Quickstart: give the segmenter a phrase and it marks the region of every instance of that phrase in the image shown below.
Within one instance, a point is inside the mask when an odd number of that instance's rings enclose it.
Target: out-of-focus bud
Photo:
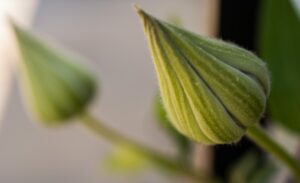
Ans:
[[[206,144],[220,144],[236,142],[244,135],[246,129],[256,124],[262,116],[265,110],[266,102],[270,89],[270,82],[269,73],[263,61],[250,52],[246,50],[229,43],[197,35],[157,19],[137,7],[137,11],[143,23],[146,36],[147,36],[159,83],[162,99],[170,119],[177,130],[188,137],[198,142]]]
[[[20,80],[24,97],[26,102],[41,122],[48,126],[56,126],[65,123],[68,119],[77,115],[84,111],[87,105],[91,100],[95,92],[95,82],[93,77],[85,68],[78,64],[76,59],[65,55],[62,51],[49,46],[44,42],[30,32],[26,31],[12,23],[13,27],[20,50],[20,54],[22,61],[20,64],[21,69]]]

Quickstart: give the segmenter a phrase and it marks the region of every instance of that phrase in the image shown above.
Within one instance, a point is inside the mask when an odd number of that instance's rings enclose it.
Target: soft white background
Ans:
[[[132,8],[133,0],[42,0],[37,8],[33,24],[33,30],[49,37],[85,58],[87,63],[99,79],[101,92],[92,107],[93,112],[103,120],[124,133],[166,153],[174,153],[171,143],[156,126],[152,117],[152,101],[157,89],[155,74],[140,23]],[[109,152],[111,146],[103,140],[97,138],[77,124],[54,130],[45,129],[29,116],[24,109],[18,89],[16,78],[14,78],[13,85],[7,107],[0,130],[0,183],[74,183],[145,182],[151,183],[156,182],[174,182],[154,171],[145,172],[136,177],[124,176],[106,172],[101,166],[101,161],[105,154]],[[184,26],[191,30],[205,32],[205,26],[201,26],[203,16],[206,12],[201,7],[203,1],[193,0],[184,1],[180,0],[159,0],[143,1],[135,1],[150,13],[162,18],[177,15],[181,17]]]

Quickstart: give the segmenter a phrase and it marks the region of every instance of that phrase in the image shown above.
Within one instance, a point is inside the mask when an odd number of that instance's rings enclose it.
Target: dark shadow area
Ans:
[[[219,37],[224,40],[232,42],[236,44],[252,51],[256,53],[256,39],[257,19],[259,7],[259,0],[247,1],[231,0],[233,1],[221,1],[220,13],[219,32]],[[262,151],[246,138],[243,138],[239,143],[231,145],[221,145],[214,147],[215,151],[214,150],[215,156],[214,163],[215,171],[216,175],[222,178],[226,179],[227,174],[235,163],[248,152],[251,151],[256,152],[263,156]]]

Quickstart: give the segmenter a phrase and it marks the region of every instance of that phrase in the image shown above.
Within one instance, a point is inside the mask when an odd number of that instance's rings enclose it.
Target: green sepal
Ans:
[[[173,125],[179,132],[192,139],[198,142],[206,144],[220,144],[237,142],[244,134],[246,128],[253,126],[258,123],[265,110],[266,102],[270,89],[270,80],[269,73],[266,66],[263,61],[250,52],[233,44],[194,34],[172,25],[159,20],[137,8],[137,12],[142,21],[154,63],[160,88],[161,95],[164,106]]]
[[[60,49],[50,45],[43,40],[32,33],[12,23],[12,26],[16,36],[16,40],[20,51],[20,81],[22,92],[26,103],[40,121],[47,126],[55,126],[66,123],[71,118],[83,112],[95,94],[96,84],[94,78],[76,58],[66,54]]]
[[[188,162],[188,158],[189,156],[188,154],[191,150],[191,144],[189,140],[190,139],[188,139],[177,131],[172,124],[167,116],[166,110],[165,110],[160,96],[159,94],[155,96],[154,103],[154,112],[156,119],[160,126],[161,127],[166,131],[168,135],[172,138],[176,145],[178,150],[178,159],[186,163]]]

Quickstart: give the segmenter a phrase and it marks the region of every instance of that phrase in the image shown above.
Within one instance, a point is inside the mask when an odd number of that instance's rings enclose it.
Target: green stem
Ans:
[[[101,137],[104,138],[112,143],[119,145],[126,146],[136,151],[137,152],[142,154],[152,162],[159,166],[171,171],[175,173],[181,174],[191,179],[196,182],[217,182],[213,179],[205,176],[196,171],[184,164],[166,156],[159,153],[126,137],[105,125],[100,121],[89,115],[90,114],[84,114],[80,115],[80,121],[83,125],[96,134]]]
[[[295,159],[284,149],[271,138],[265,132],[261,127],[257,126],[248,129],[247,132],[248,137],[258,144],[261,147],[270,153],[278,159],[284,164],[285,164],[290,171],[294,174],[295,179],[297,179],[300,183],[300,167],[296,159]]]

